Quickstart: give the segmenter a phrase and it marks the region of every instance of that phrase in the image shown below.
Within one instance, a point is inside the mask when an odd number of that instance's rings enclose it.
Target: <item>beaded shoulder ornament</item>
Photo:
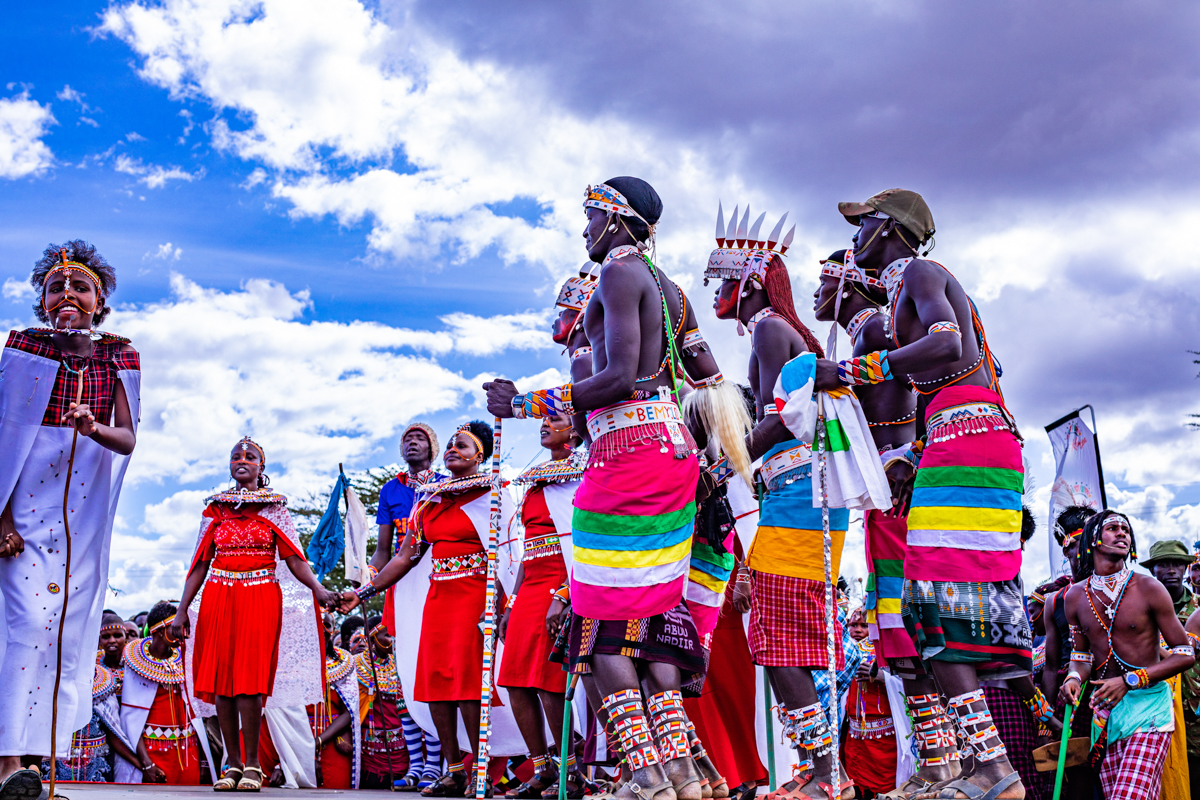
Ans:
[[[101,701],[110,695],[117,689],[118,683],[117,678],[114,672],[101,664],[97,664],[94,676],[92,692],[93,701]]]
[[[150,681],[162,684],[180,684],[184,682],[184,670],[181,652],[176,649],[167,659],[158,659],[149,653],[148,648],[154,639],[144,639],[130,644],[125,651],[126,665],[135,672]]]
[[[326,680],[328,684],[334,684],[346,677],[354,669],[355,660],[351,653],[341,648],[334,647],[335,658],[326,657]]]
[[[393,655],[389,654],[385,660],[374,660],[375,675],[378,679],[380,693],[389,694],[399,697],[401,693]],[[373,687],[371,666],[366,657],[366,651],[355,656],[355,665],[359,682],[370,691]]]
[[[480,473],[460,478],[451,478],[442,481],[424,484],[416,487],[416,491],[431,496],[442,494],[451,494],[460,493],[471,489],[491,486],[491,475]]]
[[[287,506],[287,497],[268,488],[259,488],[251,490],[246,490],[239,488],[222,491],[207,498],[204,504],[219,503],[233,505],[235,508],[245,504],[281,504]]]
[[[574,451],[565,459],[548,461],[529,468],[514,479],[513,483],[520,485],[535,485],[541,483],[558,483],[581,479],[585,469],[587,461],[586,451],[581,448]]]
[[[73,332],[86,333],[96,342],[102,344],[131,344],[131,340],[127,338],[111,333],[100,331],[67,331],[48,328],[35,327],[23,330],[25,334],[42,338],[47,338],[56,333]]]

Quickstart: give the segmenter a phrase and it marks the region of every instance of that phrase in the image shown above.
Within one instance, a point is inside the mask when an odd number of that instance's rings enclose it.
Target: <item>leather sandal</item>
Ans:
[[[539,774],[535,774],[531,779],[506,792],[504,796],[508,800],[539,800],[546,795],[545,792],[556,786],[558,781],[547,782],[542,780]],[[557,788],[552,795],[557,798]]]
[[[635,796],[641,800],[652,800],[659,793],[667,789],[674,791],[674,786],[669,780],[648,788],[643,787],[634,780],[630,780],[626,785]],[[690,785],[691,782],[684,785]]]
[[[5,800],[36,800],[42,795],[42,784],[40,772],[30,768],[23,768],[17,770],[0,784],[0,799]]]
[[[421,797],[443,797],[460,798],[465,796],[467,787],[469,783],[465,771],[447,772],[432,784],[421,791]]]
[[[228,767],[222,772],[220,777],[213,785],[213,790],[218,792],[225,791],[235,791],[243,775],[243,769]]]
[[[730,789],[727,781],[724,777],[720,777],[717,781],[711,783],[712,796],[713,800],[723,800],[730,797]]]
[[[989,789],[984,790],[964,779],[954,779],[943,786],[933,797],[937,800],[962,800],[955,795],[962,794],[969,800],[997,800],[998,796],[1015,783],[1020,782],[1020,775],[1015,771],[1003,777]]]
[[[244,792],[260,792],[265,776],[263,772],[260,768],[252,767],[245,767],[243,771],[243,776],[237,784],[237,791]],[[257,773],[259,779],[248,777],[251,772]]]
[[[835,791],[834,787],[830,784],[822,782],[817,785],[825,794],[829,800],[853,800],[855,794],[854,790],[855,784],[852,779],[847,778],[841,784],[839,788]],[[845,795],[848,790],[850,793],[848,797]]]

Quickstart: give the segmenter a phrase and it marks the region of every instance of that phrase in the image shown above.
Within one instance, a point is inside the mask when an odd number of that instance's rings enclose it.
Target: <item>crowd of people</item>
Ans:
[[[381,487],[368,581],[335,594],[312,572],[284,497],[271,488],[266,447],[245,436],[230,451],[231,488],[208,497],[179,596],[126,621],[103,607],[113,512],[137,433],[140,358],[127,339],[99,331],[117,275],[93,246],[79,240],[48,248],[31,275],[43,327],[11,332],[0,366],[0,490],[0,587],[7,629],[0,661],[9,686],[0,696],[0,800],[38,797],[44,780],[209,784],[217,791],[257,791],[269,786],[407,790],[438,798],[473,795],[477,771],[490,796],[697,800],[768,793],[770,800],[884,798],[1049,799],[1056,766],[1065,768],[1064,797],[1117,800],[1189,796],[1200,775],[1200,674],[1195,666],[1197,556],[1181,542],[1155,542],[1140,574],[1132,522],[1114,510],[1070,506],[1054,522],[1069,571],[1027,595],[1019,574],[1034,518],[1023,504],[1022,438],[1000,390],[1001,373],[975,306],[949,270],[930,260],[934,216],[918,193],[895,189],[837,209],[856,229],[850,244],[819,263],[814,319],[832,323],[828,352],[797,314],[786,257],[796,230],[721,208],[704,282],[715,280],[714,314],[751,338],[747,387],[725,379],[684,292],[655,264],[655,233],[663,203],[646,181],[620,176],[585,193],[587,267],[560,288],[551,337],[569,353],[571,383],[523,393],[503,378],[485,384],[487,409],[498,419],[537,419],[547,458],[499,489],[487,466],[498,446],[494,426],[475,420],[449,432],[444,449],[432,425],[414,421],[399,439],[405,469]],[[861,599],[838,580],[852,510],[863,512],[868,579]],[[853,354],[837,358],[837,329],[846,332]]]

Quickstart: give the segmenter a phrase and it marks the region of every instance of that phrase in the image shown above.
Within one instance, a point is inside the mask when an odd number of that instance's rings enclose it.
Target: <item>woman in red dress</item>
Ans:
[[[177,642],[187,635],[186,612],[199,590],[204,587],[197,624],[193,658],[193,687],[196,698],[215,705],[224,742],[243,742],[244,761],[233,747],[226,754],[227,768],[214,784],[214,791],[257,791],[265,780],[257,751],[264,700],[273,693],[283,615],[283,598],[276,574],[277,558],[285,562],[292,575],[312,592],[315,601],[325,606],[338,597],[319,583],[301,551],[284,497],[267,489],[265,451],[246,436],[231,452],[230,471],[237,488],[211,497],[204,512],[201,535],[170,636]],[[318,618],[314,610],[312,622],[319,629]]]
[[[329,789],[359,789],[360,756],[359,752],[358,691],[354,656],[345,650],[334,646],[330,632],[326,630],[325,637],[326,657],[325,694],[322,703],[307,707],[315,739],[321,787]]]
[[[475,421],[461,427],[448,443],[443,460],[452,478],[417,488],[426,497],[413,512],[412,527],[399,550],[374,579],[357,590],[343,593],[340,611],[347,613],[362,601],[397,583],[421,558],[427,546],[431,546],[432,570],[423,616],[412,699],[427,703],[450,770],[437,782],[421,791],[424,796],[463,797],[469,784],[465,766],[477,752],[482,673],[482,632],[479,624],[484,611],[486,584],[486,554],[480,536],[480,511],[485,536],[490,476],[479,472],[481,464],[492,455],[492,430],[486,423]],[[471,753],[464,753],[458,747],[457,717],[460,713],[470,741]],[[498,609],[505,598],[498,597]]]
[[[560,664],[549,660],[555,641],[548,631],[546,617],[554,594],[567,580],[568,570],[560,537],[571,536],[571,503],[585,465],[570,457],[580,440],[569,419],[561,421],[543,419],[539,436],[543,447],[551,451],[552,460],[529,469],[514,481],[529,486],[522,503],[520,516],[524,531],[521,565],[517,573],[515,589],[500,624],[500,635],[505,644],[505,656],[501,662],[497,683],[508,690],[509,703],[533,762],[535,776],[507,793],[506,798],[539,798],[547,795],[558,782],[558,773],[548,755],[544,730],[547,720],[561,757],[567,757],[569,777],[567,797],[583,797],[583,783],[570,746],[564,754],[561,737],[566,675]]]

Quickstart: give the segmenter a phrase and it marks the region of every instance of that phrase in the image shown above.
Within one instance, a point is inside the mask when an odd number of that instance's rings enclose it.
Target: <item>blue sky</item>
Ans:
[[[129,609],[178,592],[204,493],[223,483],[226,448],[248,431],[265,444],[281,490],[298,495],[327,486],[339,460],[358,469],[394,462],[398,432],[414,417],[432,420],[441,432],[483,413],[474,386],[493,373],[546,385],[566,366],[545,332],[556,285],[582,263],[580,198],[586,185],[622,173],[650,179],[664,198],[659,261],[690,293],[727,376],[743,374],[747,343],[711,318],[700,278],[718,199],[792,217],[799,225],[790,265],[800,316],[810,323],[816,259],[849,243],[835,204],[899,184],[925,193],[938,223],[938,257],[974,294],[1006,372],[1005,391],[1026,435],[1035,509],[1043,516],[1052,470],[1041,426],[1086,401],[1096,405],[1113,503],[1136,512],[1140,536],[1198,538],[1197,435],[1184,429],[1185,414],[1200,410],[1200,386],[1187,349],[1200,349],[1200,259],[1181,241],[1200,224],[1197,177],[1200,119],[1192,97],[1200,70],[1193,51],[1200,11],[1174,4],[1014,3],[983,10],[946,2],[751,4],[737,10],[718,3],[609,4],[361,2],[354,0],[117,0],[17,5],[7,11],[0,76],[0,320],[15,328],[33,322],[21,285],[45,244],[79,236],[95,243],[119,272],[111,330],[131,336],[143,354],[146,414],[114,542],[114,604]],[[514,468],[537,456],[532,428],[513,423],[505,433]],[[1045,575],[1045,525],[1027,560],[1027,579]]]

